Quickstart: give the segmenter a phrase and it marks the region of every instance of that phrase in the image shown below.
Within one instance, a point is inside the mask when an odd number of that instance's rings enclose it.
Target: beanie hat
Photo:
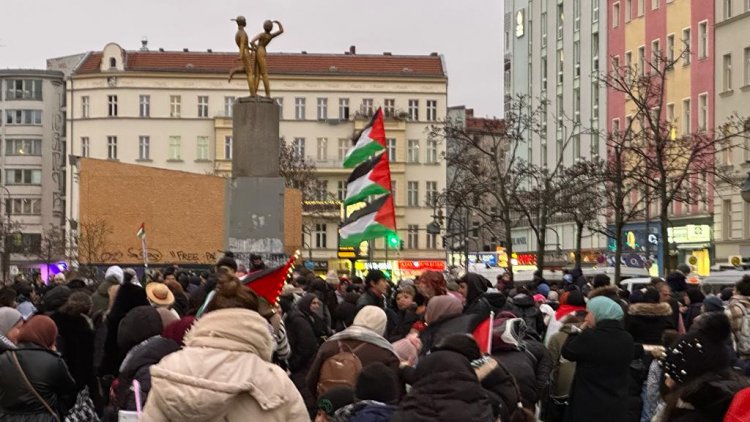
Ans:
[[[340,280],[336,272],[332,270],[328,272],[325,280],[327,284],[330,284],[335,286],[339,284]]]
[[[367,328],[382,336],[384,335],[387,321],[387,317],[383,309],[376,306],[369,305],[362,308],[356,315],[353,321],[353,325]]]
[[[598,296],[589,300],[586,306],[587,310],[593,314],[596,322],[611,319],[620,321],[624,318],[624,313],[620,305],[607,297],[603,296]]]
[[[721,299],[717,296],[709,296],[704,299],[703,303],[704,309],[705,307],[705,312],[724,312],[724,305]]]
[[[565,303],[572,306],[586,306],[586,302],[583,293],[576,289],[571,291],[567,292],[567,300]]]
[[[317,405],[318,410],[323,410],[328,416],[332,417],[337,410],[354,402],[355,400],[354,390],[347,386],[342,387],[335,387],[323,394],[318,398]]]
[[[238,266],[236,261],[233,256],[226,254],[221,258],[219,259],[216,265],[217,268],[225,268],[229,270],[233,274],[237,272]]]
[[[393,370],[381,362],[375,362],[364,367],[360,373],[357,379],[355,391],[355,395],[358,400],[372,400],[387,404],[391,404],[397,401],[399,396],[400,390],[397,377]]]
[[[42,299],[43,307],[44,312],[55,311],[61,307],[66,303],[72,292],[67,286],[56,286],[45,294]]]
[[[38,315],[33,317],[22,326],[19,331],[18,340],[19,343],[26,342],[31,343],[50,349],[55,345],[56,340],[58,333],[57,327],[52,319],[44,315]]]
[[[550,302],[557,302],[559,299],[559,295],[557,291],[550,291],[547,296],[547,300]]]
[[[196,319],[192,316],[186,316],[165,326],[162,332],[162,336],[166,338],[170,339],[174,341],[184,347],[184,337],[187,332],[192,326]]]
[[[0,335],[5,336],[22,318],[21,313],[17,310],[13,308],[9,307],[0,307]]]
[[[117,266],[110,266],[105,273],[105,280],[115,281],[119,284],[122,284],[124,279],[124,272],[121,267]]]
[[[724,344],[728,339],[731,332],[730,321],[724,313],[714,312],[705,314],[702,318],[702,324],[697,331],[689,333],[682,338],[660,363],[666,375],[680,384],[684,384],[708,372],[714,372],[729,367],[730,363]]]
[[[538,293],[533,296],[533,298],[535,303],[537,302],[546,303],[547,301],[547,300],[543,294]]]
[[[129,311],[120,322],[117,334],[117,343],[121,352],[125,353],[141,342],[153,336],[158,335],[162,332],[162,320],[156,309],[148,305],[136,307]]]

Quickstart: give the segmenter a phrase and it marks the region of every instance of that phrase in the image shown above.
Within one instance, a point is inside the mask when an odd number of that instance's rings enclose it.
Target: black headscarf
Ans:
[[[311,310],[312,301],[318,297],[312,293],[307,293],[296,303],[297,311],[307,318],[311,323],[316,336],[326,335],[328,331],[325,322],[321,316]],[[321,307],[324,306],[321,302]]]
[[[487,289],[487,279],[479,274],[473,273],[466,273],[460,280],[459,278],[459,283],[467,283],[467,290],[466,303],[468,304],[472,302],[479,297],[482,296]]]

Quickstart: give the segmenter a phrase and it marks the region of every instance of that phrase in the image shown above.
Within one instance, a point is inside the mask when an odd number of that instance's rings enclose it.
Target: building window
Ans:
[[[646,72],[645,73],[646,68],[645,55],[645,46],[640,46],[638,49],[638,73],[642,76],[644,76]]]
[[[418,234],[419,232],[418,225],[408,225],[407,248],[410,249],[419,249],[418,238],[419,240]]]
[[[579,31],[580,29],[581,9],[580,4],[580,0],[574,0],[573,2],[574,14],[574,31]]]
[[[691,103],[690,99],[684,99],[682,102],[683,113],[682,122],[682,131],[683,135],[688,136],[691,132],[691,111],[690,109]]]
[[[317,98],[317,119],[319,120],[323,120],[327,119],[328,115],[327,107],[328,103],[328,99],[326,98]]]
[[[391,162],[396,162],[396,139],[394,138],[387,138],[386,141],[386,147],[388,155],[388,160]]]
[[[700,59],[707,58],[708,54],[708,31],[707,22],[703,22],[699,23],[699,38],[698,55]]]
[[[557,9],[557,39],[562,41],[563,35],[564,13],[564,8],[562,3],[559,3]]]
[[[139,98],[139,117],[150,117],[150,96],[148,95],[140,95]]]
[[[282,120],[284,115],[283,110],[284,112],[284,108],[283,106],[284,102],[282,97],[276,97],[278,98],[274,98],[274,102],[276,103],[278,111],[279,119]]]
[[[599,71],[599,51],[600,47],[599,42],[599,34],[592,34],[592,69],[595,73]]]
[[[340,180],[337,183],[337,197],[339,201],[344,201],[346,197],[347,191],[346,181]]]
[[[384,113],[385,117],[389,117],[391,118],[395,117],[395,99],[385,99],[384,102]]]
[[[27,198],[23,198],[19,199],[6,199],[6,209],[9,215],[41,215],[41,199]]]
[[[436,249],[437,247],[437,235],[428,233],[427,236],[427,248],[432,249]]]
[[[685,49],[683,59],[683,65],[686,66],[690,64],[692,51],[691,44],[691,29],[686,27],[683,31],[683,35],[682,39],[683,43],[683,48]]]
[[[723,3],[724,15],[724,19],[728,19],[732,17],[732,8],[734,0],[724,0]]]
[[[410,207],[419,207],[419,190],[417,181],[407,181],[407,205]]]
[[[366,98],[362,100],[362,102],[360,110],[363,115],[368,117],[373,115],[374,110],[373,109],[373,99],[371,98]]]
[[[698,125],[700,131],[706,131],[708,123],[708,95],[705,93],[699,95],[699,106]]]
[[[42,172],[41,170],[23,169],[6,169],[6,184],[13,185],[41,185],[41,176]]]
[[[731,54],[725,54],[723,57],[723,91],[728,91],[732,89],[732,58]]]
[[[41,139],[6,139],[6,156],[41,156]]]
[[[620,4],[621,3],[617,2],[613,4],[612,15],[612,27],[615,28],[619,27],[620,19]]]
[[[139,136],[139,160],[150,160],[150,136]]]
[[[632,53],[631,51],[627,51],[624,55],[625,64],[625,68],[627,72],[626,75],[627,76],[631,75],[637,70],[633,68],[632,57]]]
[[[303,160],[305,157],[305,138],[298,137],[293,139],[293,143],[292,145],[293,151],[293,155],[298,159]]]
[[[746,86],[750,85],[750,47],[746,47],[744,50],[744,82],[743,80],[744,86]]]
[[[557,51],[558,61],[558,65],[557,74],[558,72],[557,83],[558,85],[562,85],[564,80],[564,51],[561,49]]]
[[[427,100],[426,103],[427,121],[436,121],[437,119],[437,101],[435,100]]]
[[[198,96],[198,117],[206,118],[209,115],[208,106],[209,99],[208,96]]]
[[[426,205],[432,207],[434,206],[437,200],[437,193],[438,195],[437,186],[437,181],[426,181]]]
[[[118,159],[118,155],[117,136],[107,136],[107,158],[111,160],[116,160]]]
[[[652,0],[651,10],[657,10],[659,7],[660,0]]]
[[[722,235],[723,239],[728,240],[732,239],[732,226],[731,222],[732,212],[732,202],[730,199],[722,200]]]
[[[644,4],[645,0],[637,0],[637,5],[638,9],[637,12],[639,17],[642,17],[644,14],[645,8]]]
[[[657,39],[652,41],[651,46],[652,59],[651,62],[651,72],[653,73],[659,69],[659,62],[661,61],[660,40]]]
[[[675,58],[674,49],[675,48],[674,41],[675,41],[674,34],[669,34],[667,37],[667,52],[666,50],[667,58],[667,63],[668,69],[671,69],[674,62],[674,56]]]
[[[429,139],[428,141],[427,139],[426,160],[427,163],[433,164],[438,162],[438,151],[437,140]]]
[[[477,238],[479,237],[480,227],[480,222],[476,221],[473,221],[471,225],[471,237],[473,238]]]
[[[581,77],[580,76],[581,71],[580,60],[580,42],[576,40],[573,44],[573,50],[574,70],[574,74],[575,78]]]
[[[592,22],[596,24],[599,20],[599,2],[597,1],[592,1]]]
[[[32,79],[11,79],[6,81],[6,93],[5,100],[42,100],[42,80]]]
[[[315,229],[314,233],[315,241],[315,248],[327,248],[327,224],[315,224]]]
[[[616,136],[619,135],[620,129],[620,119],[618,118],[616,118],[612,120],[612,133],[616,135]]]
[[[625,15],[624,19],[626,23],[631,21],[632,9],[632,0],[625,0],[625,12],[624,10]]]
[[[90,114],[90,105],[89,96],[82,96],[81,99],[81,117],[84,118],[89,118]]]
[[[338,141],[338,158],[341,162],[342,161],[344,160],[351,146],[351,142],[349,139],[345,138],[340,138]]]
[[[407,149],[407,161],[410,163],[419,163],[419,140],[408,140]]]
[[[235,97],[233,96],[225,96],[224,99],[224,117],[232,117],[233,113],[233,106],[235,101]],[[278,98],[277,101],[278,103]]]
[[[548,33],[547,26],[547,13],[542,11],[541,16],[541,44],[543,48],[546,48],[547,42],[547,37]],[[510,41],[508,38],[507,42],[510,43]],[[508,50],[505,51],[509,51],[509,48]]]
[[[209,138],[205,136],[198,136],[197,139],[196,160],[201,161],[205,161],[209,160]]]
[[[397,201],[397,181],[395,180],[391,180],[391,194],[395,206],[398,206]]]
[[[89,137],[81,137],[81,156],[84,157],[89,157],[90,155],[90,146]]]
[[[420,120],[419,119],[419,101],[415,99],[412,99],[408,100],[408,112],[409,120],[416,121]]]
[[[574,88],[573,95],[573,119],[574,123],[580,123],[581,106],[581,102],[580,89],[578,88]]]
[[[349,118],[349,99],[347,98],[340,98],[339,101],[339,119],[342,120],[348,120]]]
[[[232,155],[233,149],[233,138],[234,137],[226,135],[224,139],[224,159],[227,160],[232,160],[233,154]]]
[[[106,98],[108,98],[107,102],[108,106],[108,116],[113,117],[114,117],[118,116],[118,112],[117,95],[110,95]]]
[[[296,97],[295,100],[295,119],[298,120],[304,120],[305,118],[305,98],[303,97]]]
[[[170,96],[170,117],[175,118],[179,118],[181,115],[181,96],[180,96],[172,95],[174,96]]]
[[[317,160],[319,161],[323,161],[327,160],[328,143],[328,139],[327,138],[319,137],[321,138],[317,138]]]
[[[177,161],[181,160],[181,136],[169,136],[169,160]]]

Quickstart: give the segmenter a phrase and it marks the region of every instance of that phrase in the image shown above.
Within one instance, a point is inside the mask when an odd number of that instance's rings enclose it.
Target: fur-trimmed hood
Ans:
[[[618,304],[619,302],[618,287],[611,285],[609,286],[605,286],[594,289],[590,291],[588,295],[588,299],[592,299],[592,298],[600,296],[611,297],[618,297]]]
[[[631,304],[628,309],[628,314],[632,316],[663,317],[666,316],[671,316],[673,313],[671,306],[665,302],[660,303],[639,303]]]

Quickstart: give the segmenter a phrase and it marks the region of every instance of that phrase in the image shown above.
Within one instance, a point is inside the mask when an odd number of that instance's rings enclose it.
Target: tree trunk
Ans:
[[[513,280],[513,268],[512,257],[513,253],[512,232],[512,222],[510,218],[510,212],[503,210],[504,216],[505,241],[506,245],[505,248],[507,259],[507,270],[510,275]]]
[[[661,246],[660,244],[664,265],[662,276],[666,277],[673,269],[671,268],[669,255],[670,251],[670,245],[668,235],[669,214],[668,205],[663,199],[660,209],[660,221],[661,225],[660,229],[661,233]]]
[[[576,226],[577,230],[576,235],[575,258],[575,267],[580,269],[582,266],[582,241],[584,225],[583,222],[576,222]]]
[[[546,213],[542,212],[541,215],[540,222],[537,234],[537,269],[543,271],[545,262],[546,234],[546,230],[547,222]]]
[[[615,284],[619,285],[621,277],[621,262],[623,243],[623,233],[624,225],[621,211],[615,211],[615,241],[614,274],[614,280]]]

